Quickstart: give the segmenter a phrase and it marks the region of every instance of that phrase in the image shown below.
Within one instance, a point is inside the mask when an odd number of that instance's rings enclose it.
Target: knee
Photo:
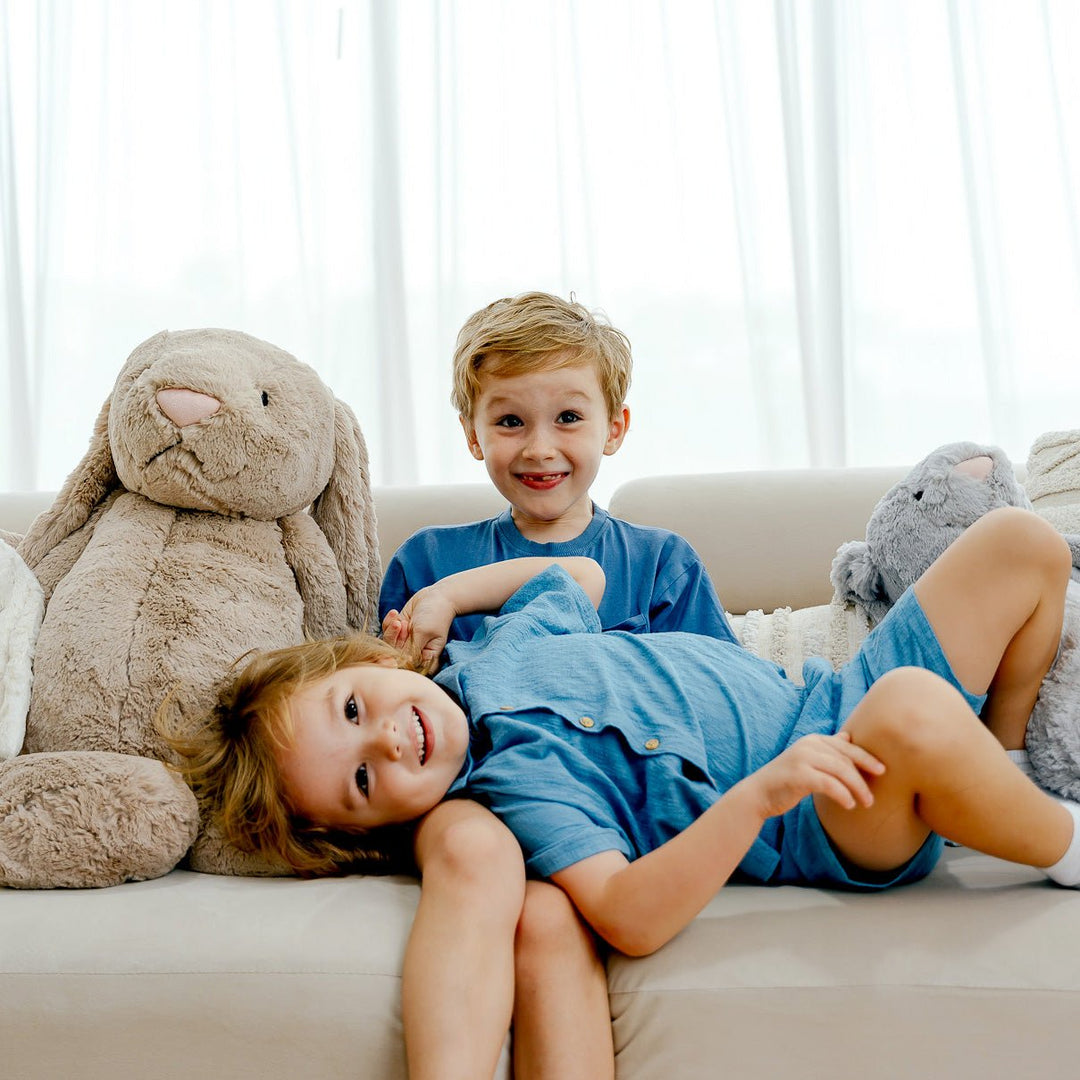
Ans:
[[[1047,521],[1032,511],[1014,507],[1000,507],[988,513],[979,521],[988,540],[999,548],[1001,557],[1014,569],[1029,567],[1044,574],[1052,581],[1068,581],[1072,568],[1072,553],[1062,534]]]
[[[565,963],[567,956],[578,955],[596,958],[594,939],[565,893],[558,887],[545,882],[531,881],[526,886],[525,899],[517,929],[515,949],[519,964],[538,964]]]
[[[936,761],[950,758],[959,752],[965,741],[981,724],[960,692],[950,683],[933,672],[919,668],[898,668],[880,677],[864,698],[866,708],[858,739],[889,764],[889,758],[903,757],[908,762],[920,760]]]

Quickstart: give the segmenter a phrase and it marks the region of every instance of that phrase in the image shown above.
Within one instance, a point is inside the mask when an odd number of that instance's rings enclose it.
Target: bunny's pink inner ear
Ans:
[[[993,470],[993,461],[991,457],[985,455],[981,455],[961,462],[954,466],[954,472],[969,476],[979,481],[985,481]]]

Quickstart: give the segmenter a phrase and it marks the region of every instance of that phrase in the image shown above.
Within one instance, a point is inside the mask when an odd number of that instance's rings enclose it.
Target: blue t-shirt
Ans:
[[[618,850],[631,860],[657,847],[687,827],[736,782],[768,762],[803,734],[836,731],[842,695],[833,688],[827,664],[807,665],[805,687],[789,681],[779,667],[729,642],[687,633],[637,634],[601,631],[601,623],[585,594],[560,567],[552,567],[518,590],[497,616],[486,616],[474,640],[448,644],[449,663],[435,681],[463,704],[472,734],[467,759],[450,793],[471,797],[492,809],[520,840],[530,872],[545,877],[601,851]],[[739,866],[753,879],[767,881],[778,866],[782,818],[771,818]]]
[[[593,518],[584,532],[572,540],[556,543],[538,543],[524,538],[514,523],[509,509],[496,517],[464,525],[426,528],[418,531],[401,545],[386,568],[379,601],[380,622],[391,609],[399,610],[415,592],[452,573],[517,557],[589,556],[598,562],[606,574],[606,589],[598,611],[602,629],[638,633],[680,630],[738,643],[701,560],[688,542],[671,531],[635,525],[621,520],[594,506]],[[458,617],[450,628],[450,640],[471,640],[485,615],[481,613]]]

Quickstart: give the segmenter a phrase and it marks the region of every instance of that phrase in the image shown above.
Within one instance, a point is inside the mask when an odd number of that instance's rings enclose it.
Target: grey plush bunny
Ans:
[[[990,509],[1002,506],[1032,507],[1027,494],[1017,481],[1012,463],[999,448],[964,441],[939,447],[918,464],[879,501],[868,522],[865,541],[853,541],[842,545],[833,561],[831,576],[837,598],[861,607],[876,625],[906,588],[914,582],[961,532]],[[1074,579],[1067,587],[1065,617],[1060,652],[1043,683],[1027,729],[1026,744],[1035,780],[1046,789],[1080,802],[1080,586]],[[1080,536],[1066,534],[1075,559],[1080,546]]]
[[[989,510],[1002,506],[1030,507],[1028,496],[1017,480],[1012,462],[999,447],[959,441],[937,448],[913,468],[909,474],[886,493],[874,509],[867,525],[865,541],[850,541],[840,547],[833,561],[830,577],[839,598],[863,607],[872,624],[879,622],[908,586],[914,582],[961,532]]]
[[[249,650],[283,647],[313,637],[373,626],[380,574],[366,447],[356,418],[309,367],[277,347],[236,331],[207,329],[158,334],[138,347],[126,361],[99,416],[87,453],[66,481],[53,506],[37,518],[18,547],[43,588],[46,604],[37,644],[23,753],[0,764],[0,885],[20,887],[99,886],[166,873],[188,852],[191,867],[220,873],[282,872],[225,844],[185,784],[163,764],[170,756],[156,726],[161,715],[178,734],[203,721],[234,659]]]

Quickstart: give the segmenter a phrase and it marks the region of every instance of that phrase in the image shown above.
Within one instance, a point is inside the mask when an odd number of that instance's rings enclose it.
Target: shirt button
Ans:
[[[660,745],[660,741],[656,738],[649,738],[644,744],[646,750],[656,750]]]
[[[587,716],[583,716],[579,721],[582,727],[591,728],[596,724],[593,718]]]

